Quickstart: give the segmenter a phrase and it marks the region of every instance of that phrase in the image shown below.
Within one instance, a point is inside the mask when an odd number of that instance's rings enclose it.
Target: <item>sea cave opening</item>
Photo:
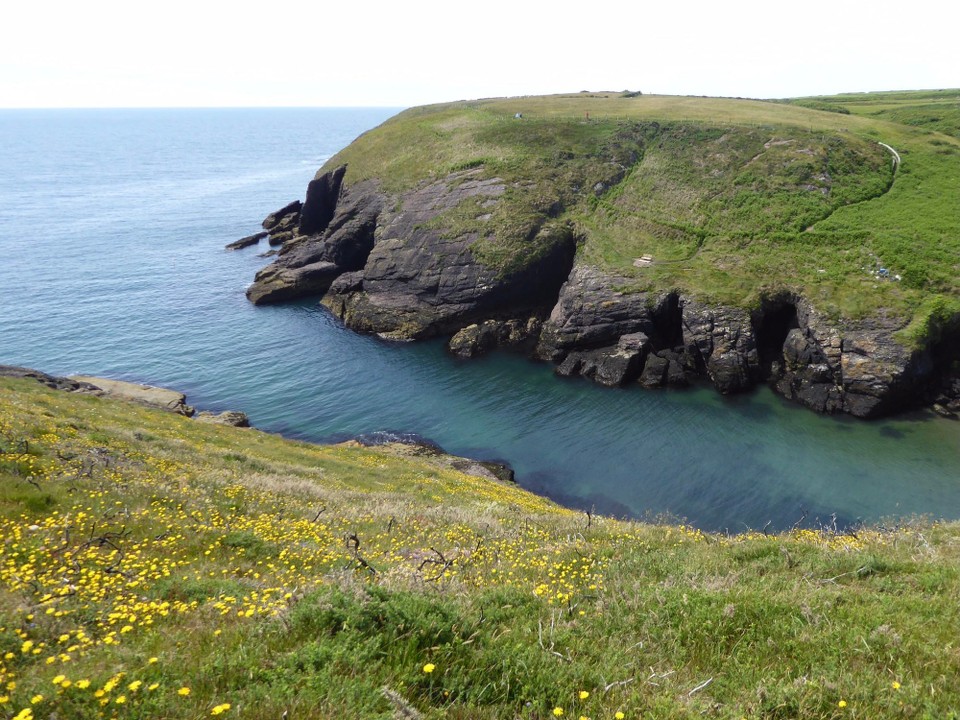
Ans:
[[[768,375],[772,372],[773,364],[783,362],[783,346],[791,330],[800,328],[796,303],[782,300],[764,305],[759,313],[754,316],[754,328],[759,358],[764,374]]]

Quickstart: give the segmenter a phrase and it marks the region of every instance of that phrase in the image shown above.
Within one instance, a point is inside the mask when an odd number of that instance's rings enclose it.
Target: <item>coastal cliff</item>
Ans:
[[[870,128],[854,118],[792,107],[742,101],[704,101],[702,119],[677,121],[677,108],[661,103],[649,108],[632,99],[571,96],[439,106],[410,110],[358,139],[317,173],[302,202],[291,203],[263,221],[271,242],[281,246],[275,261],[259,272],[246,294],[257,305],[315,296],[351,329],[404,340],[451,335],[450,351],[467,358],[497,347],[517,347],[554,364],[559,375],[581,375],[606,385],[682,386],[707,377],[721,393],[737,393],[766,381],[781,394],[819,412],[875,417],[927,402],[957,403],[949,391],[960,344],[960,314],[955,277],[936,263],[949,247],[915,229],[915,246],[902,252],[899,227],[886,226],[892,208],[902,215],[925,212],[916,192],[918,179],[960,179],[960,148],[923,157],[931,139],[914,130],[883,130],[917,160],[904,170],[885,144],[869,141]],[[957,208],[940,208],[939,228],[954,228],[960,233]],[[522,119],[509,110],[523,106]]]

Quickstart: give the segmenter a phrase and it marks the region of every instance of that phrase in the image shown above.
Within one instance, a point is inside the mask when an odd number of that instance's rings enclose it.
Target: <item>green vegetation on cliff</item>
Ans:
[[[344,718],[603,718],[764,717],[803,718],[956,717],[960,657],[957,646],[960,532],[956,525],[921,524],[840,534],[803,530],[779,534],[710,535],[685,527],[624,522],[572,512],[509,485],[460,473],[444,458],[400,448],[320,447],[248,430],[209,425],[118,401],[51,391],[31,381],[0,379],[0,714],[9,718]]]
[[[347,183],[376,178],[387,192],[399,194],[425,182],[469,171],[505,181],[503,199],[488,209],[473,198],[436,219],[453,233],[476,232],[475,257],[506,272],[534,261],[545,241],[541,232],[568,226],[580,239],[580,259],[627,279],[627,290],[677,290],[689,296],[734,306],[755,308],[763,296],[783,290],[796,292],[833,317],[860,318],[880,311],[922,324],[931,296],[939,297],[950,315],[960,311],[960,117],[959,91],[850,95],[775,102],[709,98],[580,94],[462,102],[409,109],[364,135],[329,161],[325,170],[348,162]],[[635,261],[651,255],[652,264]]]

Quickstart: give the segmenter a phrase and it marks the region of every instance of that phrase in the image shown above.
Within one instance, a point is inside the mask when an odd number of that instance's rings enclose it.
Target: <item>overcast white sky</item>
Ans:
[[[960,87],[960,4],[954,1],[851,2],[847,0],[809,0],[796,2],[637,0],[627,3],[505,0],[451,1],[312,0],[139,2],[135,0],[8,0],[0,14],[0,107],[281,106],[405,106],[467,98],[609,89],[656,93],[769,98],[856,91]]]

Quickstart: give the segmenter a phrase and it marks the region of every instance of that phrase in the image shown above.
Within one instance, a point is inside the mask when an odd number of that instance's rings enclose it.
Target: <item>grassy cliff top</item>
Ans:
[[[581,238],[581,258],[626,278],[626,291],[676,289],[707,300],[754,308],[764,294],[784,289],[800,292],[820,309],[837,317],[856,318],[882,311],[921,323],[931,314],[960,312],[960,90],[848,95],[777,102],[731,99],[591,93],[460,102],[409,109],[364,135],[329,161],[326,169],[348,162],[348,182],[377,177],[387,191],[396,193],[466,170],[508,181],[504,200],[491,212],[466,203],[438,220],[458,232],[478,231],[477,256],[508,269],[535,256],[528,243],[545,218],[574,224]],[[634,267],[634,261],[645,254],[654,257],[652,266]]]
[[[9,718],[204,718],[218,715],[268,720],[313,717],[573,718],[946,717],[960,705],[956,629],[960,624],[960,528],[928,523],[844,534],[802,530],[781,534],[710,535],[685,527],[624,522],[572,512],[506,484],[462,474],[440,459],[400,449],[310,445],[255,431],[209,425],[123,402],[51,391],[31,381],[0,379],[0,714]]]

